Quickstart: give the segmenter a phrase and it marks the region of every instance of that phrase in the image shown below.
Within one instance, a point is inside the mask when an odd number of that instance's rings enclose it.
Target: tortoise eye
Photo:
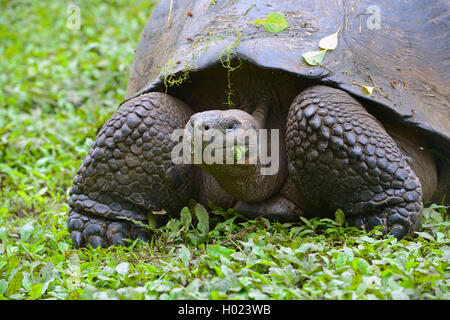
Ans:
[[[233,130],[239,127],[240,123],[237,119],[230,118],[223,120],[222,124],[221,124],[224,129],[229,130]]]

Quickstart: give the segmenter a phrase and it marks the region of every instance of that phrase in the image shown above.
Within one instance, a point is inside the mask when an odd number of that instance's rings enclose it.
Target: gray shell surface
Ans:
[[[450,149],[450,109],[449,105],[450,81],[450,25],[449,8],[447,0],[416,1],[394,0],[351,0],[347,1],[297,0],[240,0],[218,0],[214,3],[210,0],[174,0],[170,11],[170,0],[161,0],[148,21],[143,32],[136,52],[127,92],[127,99],[149,91],[163,91],[166,77],[183,73],[200,71],[220,62],[220,57],[227,54],[261,67],[281,70],[338,87],[358,97],[376,102],[384,110],[428,137],[445,153]],[[340,26],[337,49],[327,53],[323,62],[328,68],[308,66],[302,58],[302,54],[308,51],[317,50],[320,39],[337,31]],[[290,27],[280,33],[268,33],[264,27],[249,23],[259,18],[263,19],[271,12],[278,12],[285,16]],[[370,97],[362,92],[361,86],[374,86],[378,88]]]

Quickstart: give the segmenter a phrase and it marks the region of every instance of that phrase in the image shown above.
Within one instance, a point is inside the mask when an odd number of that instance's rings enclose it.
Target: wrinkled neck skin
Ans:
[[[263,201],[269,198],[281,188],[286,178],[286,172],[280,167],[277,174],[271,175],[261,175],[261,165],[259,161],[256,165],[219,165],[199,166],[205,171],[214,177],[219,184],[227,193],[235,198],[235,199],[247,202],[256,202]]]

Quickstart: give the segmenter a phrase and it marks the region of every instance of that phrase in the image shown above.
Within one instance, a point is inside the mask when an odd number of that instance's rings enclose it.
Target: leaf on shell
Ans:
[[[264,20],[260,19],[255,20],[252,24],[259,25],[263,25],[266,30],[267,31],[273,33],[277,33],[282,31],[289,27],[289,24],[286,19],[282,14],[275,12],[270,12],[269,14]]]
[[[374,88],[375,87],[369,86],[363,86],[362,89],[362,91],[368,95],[372,95]]]
[[[337,47],[338,41],[338,34],[341,28],[340,26],[338,30],[338,31],[330,35],[323,38],[319,41],[319,47],[324,50],[333,50]]]
[[[162,210],[156,211],[152,211],[153,214],[158,215],[163,215],[167,214],[167,211],[163,209]]]
[[[316,66],[321,64],[324,58],[326,51],[327,50],[322,50],[318,51],[309,51],[302,54],[303,58],[306,62],[307,64],[312,66]]]

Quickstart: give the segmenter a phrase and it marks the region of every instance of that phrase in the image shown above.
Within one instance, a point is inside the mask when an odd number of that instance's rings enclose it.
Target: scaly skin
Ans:
[[[122,244],[122,239],[139,237],[146,239],[151,237],[150,231],[120,218],[128,218],[146,223],[148,211],[157,211],[178,212],[188,201],[194,190],[192,182],[193,169],[191,165],[174,165],[171,160],[171,151],[175,143],[169,139],[174,129],[184,127],[192,112],[182,101],[161,93],[147,93],[122,104],[102,128],[73,180],[73,186],[70,192],[68,228],[71,233],[74,246],[79,247],[90,244],[94,247]]]
[[[289,110],[286,131],[287,164],[290,177],[298,190],[301,197],[293,202],[280,193],[270,194],[257,201],[251,201],[234,193],[235,199],[229,199],[231,203],[237,200],[236,209],[252,218],[261,215],[279,219],[293,220],[305,210],[333,213],[338,207],[345,211],[348,220],[355,226],[370,228],[380,225],[398,238],[413,234],[420,226],[422,211],[422,191],[420,182],[397,145],[380,123],[346,92],[325,86],[315,86],[305,90],[294,99]],[[213,196],[206,185],[200,186],[202,180],[198,170],[191,165],[174,165],[171,159],[171,151],[176,142],[170,140],[171,133],[178,128],[184,128],[192,114],[191,109],[178,99],[159,93],[147,93],[124,103],[103,127],[74,178],[71,193],[68,225],[75,247],[121,245],[124,238],[141,238],[145,240],[152,238],[149,230],[125,219],[137,220],[146,223],[149,211],[166,211],[170,213],[178,213],[191,197],[199,199]],[[227,185],[222,179],[230,179],[230,175],[224,175],[219,166],[216,171],[211,172],[218,184]],[[230,116],[237,119],[242,112],[229,110]],[[267,191],[264,185],[255,185],[257,192]],[[208,114],[217,115],[212,112],[204,113],[203,121],[209,122]],[[295,192],[288,192],[289,196],[296,198]],[[201,190],[206,194],[197,194],[197,190]]]
[[[422,211],[422,195],[421,184],[394,141],[374,117],[369,114],[357,101],[344,91],[324,86],[315,86],[305,90],[293,100],[289,112],[286,136],[290,175],[309,203],[318,210],[333,211],[340,208],[344,211],[352,224],[369,228],[378,225],[386,226],[386,230],[398,238],[412,234],[420,227]]]

